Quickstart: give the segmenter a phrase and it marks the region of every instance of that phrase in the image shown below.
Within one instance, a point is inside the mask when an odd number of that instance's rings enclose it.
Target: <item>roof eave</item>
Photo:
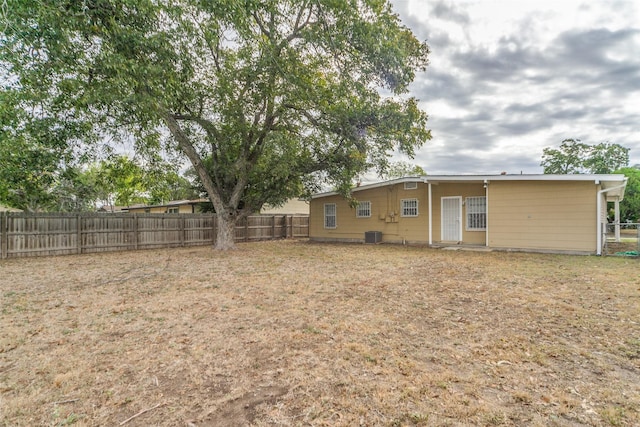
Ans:
[[[355,192],[383,187],[410,182],[436,183],[453,182],[477,182],[508,181],[590,181],[603,186],[616,186],[626,183],[626,177],[622,174],[573,174],[569,175],[549,174],[533,174],[503,175],[427,175],[419,177],[407,177],[358,186],[351,189],[351,192]],[[311,196],[312,199],[334,196],[341,194],[335,191],[330,192],[318,193]]]

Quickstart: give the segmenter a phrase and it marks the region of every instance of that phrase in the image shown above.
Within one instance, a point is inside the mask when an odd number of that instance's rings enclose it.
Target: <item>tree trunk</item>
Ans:
[[[235,236],[236,216],[223,213],[216,215],[217,219],[217,229],[216,240],[214,248],[218,250],[226,250],[235,249]]]

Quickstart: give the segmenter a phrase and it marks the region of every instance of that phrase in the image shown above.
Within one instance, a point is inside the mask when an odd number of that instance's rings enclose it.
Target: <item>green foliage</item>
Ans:
[[[147,189],[143,168],[134,161],[125,156],[116,156],[108,160],[103,161],[90,167],[86,174],[88,179],[96,190],[98,197],[103,204],[112,205],[128,206],[137,203],[146,203],[147,199],[146,195]]]
[[[387,1],[284,0],[209,2],[178,0],[172,2],[100,0],[90,2],[7,0],[9,14],[0,49],[0,60],[7,70],[3,91],[16,94],[16,107],[26,115],[42,115],[80,131],[73,135],[89,145],[105,137],[113,141],[135,139],[138,152],[156,153],[164,148],[179,150],[190,160],[221,221],[231,222],[260,208],[265,203],[276,205],[292,197],[330,184],[347,195],[354,176],[370,168],[382,171],[388,166],[389,154],[396,149],[412,157],[414,150],[430,138],[425,113],[419,110],[417,100],[404,95],[416,72],[426,68],[428,47],[403,26]],[[172,137],[167,141],[161,140],[167,129]],[[233,245],[219,238],[218,245]]]
[[[566,139],[562,141],[559,149],[545,148],[543,151],[541,166],[543,166],[545,174],[578,174],[582,173],[603,174],[611,173],[615,170],[628,165],[629,159],[629,149],[616,144],[602,143],[591,146],[580,142],[580,140],[572,139]]]
[[[616,170],[615,173],[623,173],[628,179],[626,188],[624,198],[620,204],[620,215],[621,221],[630,221],[636,223],[640,222],[640,169],[633,167],[627,167]]]
[[[390,164],[386,172],[380,175],[380,177],[386,179],[390,179],[406,177],[415,177],[427,175],[423,168],[421,166],[413,164],[403,161],[398,161],[390,163]]]
[[[93,165],[84,172],[83,176],[94,191],[95,197],[101,204],[109,206],[113,205],[126,206],[139,203],[152,204],[159,204],[172,200],[193,199],[198,197],[197,192],[186,178],[178,174],[173,166],[159,159],[143,165],[135,160],[123,155],[109,158]]]

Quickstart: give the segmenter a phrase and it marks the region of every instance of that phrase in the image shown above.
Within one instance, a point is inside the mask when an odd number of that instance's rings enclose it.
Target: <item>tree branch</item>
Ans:
[[[313,13],[313,5],[308,2],[303,4],[297,16],[293,31],[283,42],[285,44],[290,42],[299,37],[301,31],[311,23],[311,17]],[[308,14],[304,22],[301,25],[300,21],[302,18],[303,13],[307,6],[309,6]]]
[[[166,112],[163,118],[171,133],[174,137],[183,153],[188,157],[201,180],[217,212],[223,212],[224,206],[221,196],[204,165],[203,161],[186,134],[182,130],[177,120],[176,115]]]
[[[220,138],[220,134],[214,124],[210,121],[203,118],[199,116],[191,114],[181,114],[177,113],[171,115],[177,120],[191,121],[196,123],[202,127],[206,131],[207,135],[216,140]]]

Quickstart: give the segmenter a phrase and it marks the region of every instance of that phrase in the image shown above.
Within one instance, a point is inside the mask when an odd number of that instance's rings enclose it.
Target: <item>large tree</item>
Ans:
[[[303,185],[309,192],[328,184],[347,194],[353,177],[372,166],[385,170],[391,152],[396,149],[413,156],[415,148],[430,138],[425,115],[406,91],[416,72],[426,68],[428,49],[399,20],[386,0],[98,0],[6,0],[9,11],[1,41],[0,60],[7,70],[3,89],[20,94],[20,107],[37,115],[45,111],[91,124],[86,141],[93,141],[96,136],[113,139],[134,138],[139,150],[159,150],[163,135],[189,159],[213,203],[219,222],[216,247],[223,249],[233,247],[235,220],[259,209],[264,203],[275,204],[298,194]]]
[[[629,149],[618,144],[614,144],[605,142],[594,145],[589,145],[581,142],[577,139],[564,139],[558,149],[550,148],[544,148],[541,164],[543,166],[545,174],[578,174],[583,173],[604,174],[611,173],[617,169],[627,166],[629,161]]]

